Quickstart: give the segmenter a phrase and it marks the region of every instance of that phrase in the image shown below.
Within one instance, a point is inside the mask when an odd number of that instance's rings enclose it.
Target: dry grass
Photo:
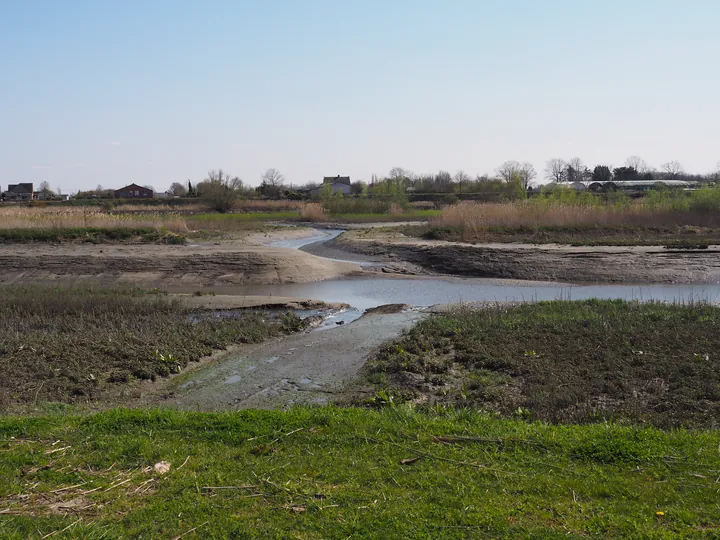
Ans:
[[[404,210],[403,209],[400,205],[396,203],[392,203],[389,208],[387,212],[388,215],[395,216],[399,216],[404,214]]]
[[[164,215],[157,211],[149,212],[139,215],[111,214],[102,209],[87,207],[49,207],[41,208],[12,207],[8,208],[0,208],[0,229],[67,229],[90,228],[144,228],[165,229],[175,232],[183,232],[188,230],[185,220],[181,217]]]
[[[306,203],[301,201],[283,200],[262,200],[248,199],[246,200],[237,200],[233,206],[233,211],[238,212],[274,212],[300,210]]]
[[[327,215],[326,217],[325,211],[322,205],[318,203],[308,203],[300,206],[299,212],[301,219],[308,221],[323,221],[327,220]]]
[[[530,201],[520,202],[490,203],[465,202],[443,208],[441,216],[429,219],[431,227],[452,227],[462,230],[463,237],[467,239],[477,239],[491,228],[520,229],[555,228],[596,228],[619,227],[668,227],[697,226],[712,227],[720,225],[717,215],[705,213],[676,211],[653,208],[641,201],[636,201],[631,204],[622,206],[604,205],[590,206],[558,203],[540,204]]]
[[[170,205],[166,204],[160,205],[134,204],[121,204],[114,208],[112,212],[123,213],[152,213],[179,214],[205,212],[210,211],[210,206],[202,202],[179,205]]]

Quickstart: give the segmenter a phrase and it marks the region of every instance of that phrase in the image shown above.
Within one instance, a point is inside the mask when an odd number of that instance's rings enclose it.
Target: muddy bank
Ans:
[[[210,242],[184,246],[142,245],[66,245],[0,246],[0,284],[25,284],[106,285],[121,284],[146,287],[156,287],[175,292],[189,292],[208,288],[219,291],[240,284],[262,284],[303,283],[340,277],[360,273],[360,266],[351,263],[327,260],[296,250],[256,246],[235,242]]]
[[[396,263],[408,263],[422,268],[427,272],[477,277],[570,282],[641,283],[720,283],[720,249],[715,245],[708,250],[686,251],[675,251],[657,247],[577,247],[552,245],[502,244],[475,245],[453,242],[419,240],[397,235],[387,238],[375,237],[364,232],[351,231],[325,244],[322,249],[342,250]]]
[[[190,410],[232,410],[236,409],[289,407],[295,404],[324,404],[344,399],[347,385],[354,381],[369,355],[386,341],[395,338],[427,315],[417,312],[366,315],[355,321],[328,331],[319,331],[286,337],[231,352],[195,371],[177,376],[169,384],[157,389],[155,394],[143,398],[144,403]]]
[[[341,303],[329,303],[318,300],[290,297],[263,295],[244,296],[215,294],[209,295],[198,295],[177,294],[183,305],[191,309],[222,310],[249,309],[256,309],[260,308],[278,310],[276,309],[297,310],[335,310],[347,308],[347,304]]]

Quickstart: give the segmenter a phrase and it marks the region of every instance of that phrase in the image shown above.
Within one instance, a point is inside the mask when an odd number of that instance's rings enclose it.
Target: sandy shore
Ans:
[[[36,284],[91,285],[97,286],[128,285],[150,288],[156,287],[173,292],[192,292],[200,290],[230,291],[234,285],[290,283],[301,283],[335,278],[361,273],[360,266],[351,263],[327,260],[296,250],[262,246],[257,235],[242,239],[189,244],[184,246],[161,245],[25,244],[0,245],[0,285]],[[287,234],[308,234],[308,232],[289,229]]]

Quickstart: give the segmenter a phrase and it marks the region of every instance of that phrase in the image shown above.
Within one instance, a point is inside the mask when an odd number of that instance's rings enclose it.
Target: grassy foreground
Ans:
[[[296,409],[288,412],[248,411],[220,414],[116,410],[92,416],[48,416],[37,418],[0,418],[0,535],[4,538],[40,538],[55,532],[53,538],[313,538],[635,538],[717,538],[720,533],[717,478],[720,470],[718,431],[668,431],[603,424],[583,426],[558,426],[509,420],[467,410],[420,413],[405,405],[377,411],[354,409]],[[161,475],[153,466],[163,460],[170,464],[170,471]]]
[[[651,423],[658,426],[694,426],[717,427],[720,415],[720,307],[702,304],[687,305],[590,300],[578,302],[559,301],[458,311],[424,320],[398,341],[384,347],[368,365],[371,380],[385,389],[375,399],[380,402],[400,398],[453,404],[457,406],[480,407],[507,415],[517,415],[557,422],[594,422],[608,419]]]

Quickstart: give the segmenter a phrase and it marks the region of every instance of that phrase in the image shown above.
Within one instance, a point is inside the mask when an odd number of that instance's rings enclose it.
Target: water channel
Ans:
[[[419,307],[462,302],[519,302],[555,300],[612,299],[685,303],[700,302],[720,303],[720,284],[567,284],[551,282],[525,282],[517,280],[447,277],[383,277],[378,276],[348,278],[298,284],[284,284],[241,288],[237,294],[269,295],[308,298],[329,302],[344,302],[362,311],[385,304],[400,303]],[[312,243],[329,241],[343,232],[338,230],[316,230],[312,237],[274,242],[272,246],[299,249]],[[371,266],[379,263],[362,261],[361,256],[348,254],[347,259],[332,259],[354,262],[363,266]]]

